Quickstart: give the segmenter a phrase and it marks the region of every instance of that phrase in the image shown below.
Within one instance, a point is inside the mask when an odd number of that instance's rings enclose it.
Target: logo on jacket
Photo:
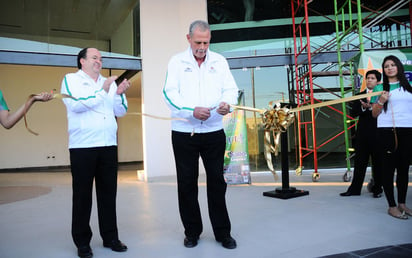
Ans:
[[[185,72],[192,72],[192,69],[190,67],[186,67],[184,71]]]
[[[216,73],[216,69],[212,66],[209,68],[209,72],[212,73]]]

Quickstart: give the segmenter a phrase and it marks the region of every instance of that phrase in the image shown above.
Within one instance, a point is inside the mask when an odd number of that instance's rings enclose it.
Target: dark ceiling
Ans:
[[[110,40],[111,36],[117,29],[134,8],[138,5],[139,0],[2,0],[0,3],[0,36],[21,38],[25,35],[30,36],[75,38],[89,40]]]
[[[246,8],[244,4],[248,0],[208,0],[208,19],[210,24],[214,24],[245,21],[245,16]],[[254,4],[252,19],[253,21],[257,21],[292,17],[291,0],[250,0],[248,1]],[[335,14],[334,0],[308,0],[308,16],[331,15]],[[374,10],[387,9],[402,1],[406,3],[409,1],[401,0],[365,0],[361,2],[363,11],[370,10]],[[336,0],[337,6],[338,9],[345,4],[347,10],[349,0]],[[303,16],[305,11],[301,8],[295,16]],[[356,12],[357,6],[355,2],[351,4],[354,13]]]

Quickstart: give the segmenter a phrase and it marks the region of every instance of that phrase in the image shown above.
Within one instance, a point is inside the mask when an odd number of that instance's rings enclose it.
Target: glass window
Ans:
[[[245,106],[261,109],[270,109],[269,102],[288,102],[288,91],[287,70],[283,67],[270,67],[268,68],[248,68],[232,70],[232,73],[238,85],[239,89],[244,92],[244,96]],[[268,169],[264,155],[264,145],[263,147],[264,131],[262,125],[262,121],[259,113],[247,111],[246,114],[246,119],[248,134],[248,143],[251,171],[267,171]],[[275,169],[280,169],[280,163],[277,157],[273,156],[274,165]]]

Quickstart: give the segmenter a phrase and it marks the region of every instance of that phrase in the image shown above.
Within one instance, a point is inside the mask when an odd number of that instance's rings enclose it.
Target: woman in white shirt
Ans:
[[[407,193],[409,177],[408,173],[412,155],[412,88],[404,73],[404,68],[401,62],[397,57],[391,55],[384,58],[382,65],[383,75],[383,83],[374,87],[374,92],[383,90],[382,95],[372,98],[373,104],[372,116],[377,117],[377,124],[380,144],[383,157],[382,163],[383,169],[383,186],[389,207],[388,214],[396,218],[405,219],[412,215],[412,210],[405,205]],[[397,197],[398,207],[395,202],[393,180],[396,168],[396,177]]]

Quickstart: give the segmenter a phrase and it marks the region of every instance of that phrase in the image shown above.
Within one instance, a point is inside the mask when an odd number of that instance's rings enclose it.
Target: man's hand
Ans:
[[[210,108],[202,107],[195,107],[193,114],[193,116],[197,119],[204,121],[208,119],[210,116]]]
[[[370,109],[372,106],[369,101],[367,102],[363,102],[365,101],[360,100],[361,104],[364,109]]]
[[[119,95],[125,93],[130,86],[131,85],[130,81],[129,81],[126,79],[124,79],[118,86],[116,93]]]
[[[217,108],[217,113],[222,114],[220,115],[225,115],[229,113],[230,111],[230,105],[228,103],[222,102],[219,105],[218,110]]]
[[[119,76],[109,76],[111,77],[107,78],[102,87],[108,94],[110,87],[110,86],[118,77]]]

